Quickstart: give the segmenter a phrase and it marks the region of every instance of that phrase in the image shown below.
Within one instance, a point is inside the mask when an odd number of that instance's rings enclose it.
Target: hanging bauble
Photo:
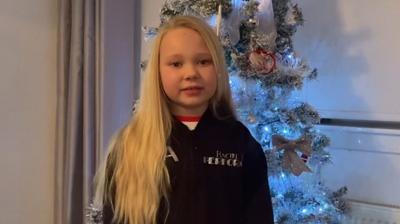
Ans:
[[[273,52],[268,52],[263,49],[257,49],[257,50],[250,53],[248,59],[249,59],[251,68],[254,69],[257,74],[268,74],[272,72],[276,69],[276,60],[275,56]]]

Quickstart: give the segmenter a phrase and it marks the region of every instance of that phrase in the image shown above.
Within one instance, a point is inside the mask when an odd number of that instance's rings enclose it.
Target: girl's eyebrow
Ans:
[[[170,54],[172,55],[167,55],[166,58],[179,58],[183,56],[180,54]]]

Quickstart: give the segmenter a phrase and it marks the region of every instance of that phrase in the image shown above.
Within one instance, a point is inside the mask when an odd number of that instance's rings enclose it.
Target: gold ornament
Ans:
[[[282,164],[283,168],[287,169],[295,175],[298,176],[303,172],[312,172],[311,170],[305,163],[298,155],[296,151],[297,150],[308,157],[311,155],[311,144],[309,140],[303,137],[297,140],[289,140],[280,135],[273,135],[272,138],[272,144],[275,150],[284,150],[283,160]]]

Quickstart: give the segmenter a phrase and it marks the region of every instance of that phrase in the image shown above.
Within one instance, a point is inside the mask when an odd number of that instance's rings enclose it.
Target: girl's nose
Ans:
[[[198,71],[195,65],[191,64],[189,65],[187,65],[185,70],[184,71],[184,79],[196,79],[200,76],[199,75]]]

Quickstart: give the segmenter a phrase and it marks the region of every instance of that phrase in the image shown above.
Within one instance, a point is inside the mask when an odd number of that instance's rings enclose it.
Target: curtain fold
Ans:
[[[102,29],[103,25],[102,0],[60,0],[59,13],[58,51],[57,113],[56,166],[55,212],[54,216],[56,224],[75,224],[84,223],[85,218],[84,213],[91,196],[93,176],[101,158],[102,102],[103,58]]]

